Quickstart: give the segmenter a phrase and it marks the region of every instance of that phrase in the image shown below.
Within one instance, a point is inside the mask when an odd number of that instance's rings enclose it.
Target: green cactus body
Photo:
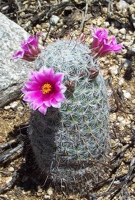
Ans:
[[[103,77],[100,71],[98,76],[94,79],[90,79],[89,69],[92,68],[99,70],[98,65],[94,62],[93,58],[89,53],[89,48],[83,44],[75,41],[62,41],[60,40],[47,46],[40,56],[37,60],[36,67],[40,68],[41,66],[53,67],[56,72],[61,72],[65,74],[64,79],[64,84],[67,85],[66,97],[66,101],[62,104],[60,109],[49,107],[45,116],[38,111],[32,111],[29,133],[30,142],[35,156],[36,161],[42,173],[52,180],[56,187],[69,190],[80,191],[84,193],[91,187],[93,173],[96,177],[97,172],[95,167],[98,160],[103,161],[107,153],[109,136],[108,122],[109,116],[109,109],[105,84]],[[99,166],[99,174],[102,172],[101,168]],[[95,160],[94,166],[91,160]]]

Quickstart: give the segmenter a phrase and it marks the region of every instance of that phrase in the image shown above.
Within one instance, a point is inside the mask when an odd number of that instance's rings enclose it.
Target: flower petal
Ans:
[[[66,100],[66,99],[63,93],[59,92],[60,93],[55,94],[55,97],[54,95],[55,100],[59,102],[62,101]]]
[[[40,84],[35,81],[32,82],[28,81],[29,82],[25,82],[25,86],[28,90],[32,90],[37,91],[41,89],[41,86],[39,85]]]
[[[47,111],[47,107],[44,105],[43,105],[37,109],[41,112],[41,113],[45,115]]]
[[[51,105],[56,108],[60,108],[61,107],[61,103],[56,101],[57,100],[53,99],[51,101]]]
[[[24,55],[24,51],[19,51],[15,53],[12,57],[12,59],[21,58],[23,58]]]
[[[56,73],[54,79],[55,82],[62,82],[64,78],[64,73]]]
[[[33,101],[39,97],[42,97],[42,95],[41,91],[24,91],[23,89],[23,91],[25,95],[23,99],[23,100],[28,101],[28,102]]]

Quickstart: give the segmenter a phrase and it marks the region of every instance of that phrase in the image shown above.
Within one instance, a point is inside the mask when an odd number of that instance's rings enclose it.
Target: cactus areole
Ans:
[[[36,61],[36,66],[39,70],[43,65],[47,68],[53,68],[55,72],[64,74],[63,84],[67,88],[65,92],[65,101],[62,102],[60,108],[49,107],[45,115],[38,110],[32,111],[29,130],[28,130],[30,142],[35,158],[40,170],[45,177],[45,179],[50,179],[54,183],[55,187],[67,191],[78,191],[82,194],[85,194],[91,186],[93,179],[93,175],[98,176],[102,170],[99,167],[99,173],[96,169],[96,162],[100,161],[104,161],[107,153],[108,146],[109,132],[108,127],[109,109],[106,89],[103,77],[97,63],[90,54],[89,48],[85,45],[77,41],[59,40],[47,46]],[[47,82],[42,87],[42,93],[47,94],[52,90],[52,85]],[[94,166],[91,160],[94,160]]]

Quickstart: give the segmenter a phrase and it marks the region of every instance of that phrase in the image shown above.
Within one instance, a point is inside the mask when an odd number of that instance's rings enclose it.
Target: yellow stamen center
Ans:
[[[45,83],[42,87],[42,93],[45,94],[50,93],[52,89],[52,85],[48,83]]]

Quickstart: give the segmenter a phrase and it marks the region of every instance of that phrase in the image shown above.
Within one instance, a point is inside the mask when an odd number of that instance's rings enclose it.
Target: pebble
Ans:
[[[13,102],[9,105],[4,107],[5,110],[9,110],[10,108],[15,109],[18,105],[18,103],[20,102],[16,101],[14,102]]]
[[[21,17],[25,16],[25,12],[21,12],[20,15]]]
[[[135,182],[135,176],[133,179],[133,182]]]
[[[123,28],[118,31],[122,34],[126,34],[126,30],[127,29]]]
[[[76,196],[70,195],[68,198],[68,200],[78,200],[74,197]]]
[[[119,83],[120,86],[124,84],[125,81],[124,78],[120,78]]]
[[[107,96],[110,97],[113,93],[114,92],[110,89],[111,90],[107,90]]]
[[[50,200],[50,196],[49,195],[45,195],[44,198],[44,200]]]
[[[122,131],[126,128],[125,127],[121,125],[119,125],[119,130]]]
[[[125,90],[122,90],[123,92],[124,97],[128,99],[132,98],[131,97],[131,94]]]
[[[129,5],[129,4],[124,1],[125,0],[121,0],[117,3],[116,4],[117,10],[127,10],[127,9]]]
[[[42,193],[43,191],[40,187],[38,190],[38,193]]]
[[[133,6],[129,6],[129,10],[130,14],[134,13],[135,12],[135,8]]]
[[[115,28],[113,31],[113,35],[117,35],[119,31],[119,30]]]
[[[131,44],[133,43],[133,39],[132,36],[128,35],[126,35],[126,40],[129,40],[127,41],[132,43]],[[131,41],[130,42],[130,40],[131,40]]]
[[[127,162],[131,162],[130,161],[133,157],[132,153],[130,152],[126,152],[124,156],[124,160]]]
[[[37,192],[37,196],[41,196],[42,194],[43,193]]]
[[[101,26],[103,22],[103,18],[101,17],[100,16],[97,20],[97,26]]]
[[[128,67],[131,66],[131,61],[128,59],[123,58],[122,60],[121,58],[121,62],[125,69],[126,68]]]
[[[113,66],[110,67],[110,68],[112,75],[117,75],[118,73],[118,67],[120,66],[115,65]]]
[[[133,98],[132,103],[135,104],[135,99],[134,100]]]
[[[21,112],[22,110],[23,112],[24,108],[23,106],[19,106],[18,108],[17,106],[17,110]]]
[[[122,116],[118,116],[117,118],[119,122],[122,122],[124,119],[124,117]]]
[[[36,27],[38,29],[42,29],[41,25],[37,24]]]
[[[54,15],[52,15],[50,19],[50,22],[52,25],[56,25],[58,22],[60,18],[58,16]]]
[[[131,136],[130,135],[126,135],[128,136],[124,137],[124,139],[127,143],[128,142],[131,140]]]
[[[13,172],[14,172],[14,168],[13,167],[9,167],[8,170],[8,171]]]
[[[51,187],[47,190],[47,194],[51,196],[53,193],[53,189]]]
[[[117,117],[116,113],[112,113],[114,114],[110,114],[110,120],[111,122],[115,122],[116,121],[116,117]]]
[[[109,22],[104,22],[104,24],[106,28],[110,26]]]
[[[47,26],[47,24],[46,23],[42,23],[41,25],[43,30],[44,27],[44,30]]]
[[[103,13],[107,14],[108,9],[106,8],[108,7],[103,7],[102,11],[103,9]]]

